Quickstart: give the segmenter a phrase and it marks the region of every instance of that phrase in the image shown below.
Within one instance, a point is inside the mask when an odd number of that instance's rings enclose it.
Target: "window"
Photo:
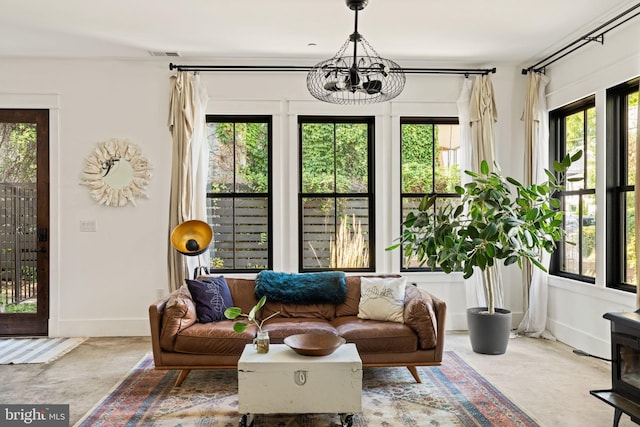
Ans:
[[[611,166],[608,170],[607,181],[607,217],[611,219],[607,223],[607,286],[629,291],[636,291],[635,211],[634,213],[636,168],[635,169],[638,107],[638,86],[640,79],[636,79],[611,89],[607,93],[607,164]]]
[[[409,212],[416,209],[425,195],[437,197],[434,209],[438,209],[443,203],[457,203],[460,197],[455,191],[455,186],[460,185],[461,181],[459,159],[460,148],[458,118],[401,118],[401,196],[402,216],[403,220]],[[406,259],[403,255],[401,271],[419,270],[418,263],[413,259]]]
[[[213,239],[210,249],[210,269],[214,271],[253,272],[259,270],[272,268],[272,214],[271,167],[272,117],[254,116],[207,116],[208,145],[209,149],[207,189],[207,213],[208,223],[213,227]]]
[[[375,227],[373,166],[374,162],[374,119],[357,117],[301,117],[299,119],[299,178],[299,264],[301,271],[339,270],[348,271],[375,271],[375,244],[374,233]]]
[[[564,214],[564,222],[565,238],[558,243],[558,248],[552,257],[550,271],[554,274],[588,282],[595,283],[596,265],[596,244],[595,240],[596,208],[595,186],[596,182],[596,132],[595,101],[593,96],[550,112],[550,125],[551,159],[560,161],[568,154],[573,154],[580,150],[584,152],[581,160],[573,164],[567,172],[567,179],[563,191],[558,195]]]

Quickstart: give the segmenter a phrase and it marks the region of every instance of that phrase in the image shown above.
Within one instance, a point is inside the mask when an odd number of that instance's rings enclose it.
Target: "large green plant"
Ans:
[[[462,271],[465,279],[473,275],[476,267],[484,275],[489,314],[495,313],[494,288],[488,268],[502,260],[505,266],[516,263],[521,267],[525,259],[546,272],[540,261],[543,251],[550,253],[555,250],[557,241],[564,237],[563,212],[559,210],[560,201],[553,197],[554,193],[563,189],[567,169],[583,155],[581,151],[571,156],[567,155],[561,162],[554,162],[555,174],[546,169],[548,180],[544,183],[525,186],[516,179],[500,175],[499,170],[490,173],[488,162],[482,161],[480,173],[466,171],[472,180],[463,187],[456,185],[456,192],[462,197],[459,204],[446,204],[435,209],[436,196],[426,196],[421,202],[416,212],[409,212],[403,223],[403,234],[388,250],[402,247],[405,256],[416,259],[420,266],[439,267],[446,273]]]

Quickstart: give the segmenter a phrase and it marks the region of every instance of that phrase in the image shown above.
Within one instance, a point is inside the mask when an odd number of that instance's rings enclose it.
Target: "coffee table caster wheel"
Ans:
[[[239,422],[239,427],[253,427],[254,423],[254,416],[251,414],[246,414],[241,417],[241,418]]]
[[[352,427],[353,421],[353,414],[342,414],[340,415],[341,425],[343,427]]]

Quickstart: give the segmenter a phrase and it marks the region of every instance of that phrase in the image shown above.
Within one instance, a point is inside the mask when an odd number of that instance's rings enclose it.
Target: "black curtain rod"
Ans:
[[[522,74],[526,74],[530,71],[539,72],[543,72],[546,67],[554,63],[582,47],[594,41],[604,44],[604,35],[610,31],[616,28],[639,15],[640,15],[640,10],[631,16],[625,17],[640,7],[640,3],[636,4],[593,30],[551,54],[535,64],[525,69],[522,69]],[[595,35],[594,34],[624,17],[625,19]]]
[[[309,66],[273,66],[267,65],[263,66],[247,65],[180,65],[169,63],[169,70],[188,71],[204,71],[219,72],[223,71],[244,72],[309,72],[313,67]],[[458,74],[467,76],[470,75],[484,75],[492,73],[496,73],[496,67],[488,69],[440,68],[414,68],[390,69],[390,72],[402,71],[406,74]]]

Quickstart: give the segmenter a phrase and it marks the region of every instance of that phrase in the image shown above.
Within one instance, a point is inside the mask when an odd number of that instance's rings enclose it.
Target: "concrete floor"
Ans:
[[[452,333],[447,333],[446,350],[453,350],[496,387],[543,426],[550,427],[589,427],[612,426],[613,409],[589,394],[590,389],[604,389],[611,386],[609,363],[593,358],[575,355],[570,347],[557,342],[519,337],[511,340],[506,354],[497,356],[480,355],[472,351],[466,333]],[[50,364],[18,365],[0,365],[0,402],[7,404],[40,404],[70,403],[71,426],[75,423],[117,384],[144,355],[151,350],[150,339],[146,337],[125,337],[121,338],[90,338],[66,355]],[[624,414],[620,426],[636,426]]]
[[[451,333],[447,335],[446,349],[453,350],[478,372],[513,402],[536,420],[543,427],[610,427],[613,423],[613,408],[589,394],[589,390],[611,388],[610,363],[591,357],[579,356],[573,353],[573,348],[558,342],[522,337],[513,337],[509,342],[507,351],[504,355],[492,356],[479,354],[472,352],[467,333]],[[623,415],[619,425],[624,427],[637,426],[628,416]]]

